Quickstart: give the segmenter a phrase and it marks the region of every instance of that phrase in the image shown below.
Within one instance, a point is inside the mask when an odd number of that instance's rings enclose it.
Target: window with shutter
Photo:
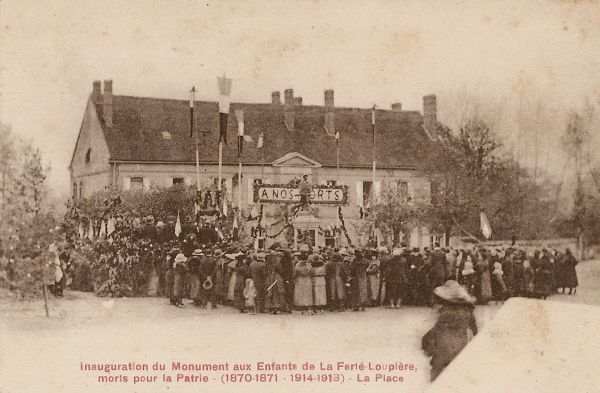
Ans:
[[[366,208],[370,207],[372,201],[373,195],[372,196],[373,190],[373,183],[370,181],[363,181],[362,184],[362,197],[363,201],[362,206]]]
[[[130,184],[129,189],[133,191],[143,191],[144,187],[144,178],[142,177],[131,177],[129,181]]]
[[[397,187],[398,193],[402,202],[405,202],[409,200],[409,194],[408,183],[405,181],[398,181],[397,183]]]

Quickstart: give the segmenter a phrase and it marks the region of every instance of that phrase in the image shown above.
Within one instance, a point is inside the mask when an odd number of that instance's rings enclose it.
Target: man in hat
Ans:
[[[342,256],[335,252],[327,261],[325,267],[327,283],[328,301],[330,311],[339,311],[343,310],[343,305],[345,297],[345,287],[344,285],[345,281],[342,274],[342,262],[343,264]]]
[[[250,275],[254,283],[254,286],[256,290],[256,309],[258,313],[264,313],[265,287],[266,274],[265,267],[265,263],[266,255],[263,251],[256,254],[256,258],[252,260],[249,266]]]
[[[431,380],[433,381],[460,352],[477,332],[477,326],[473,311],[476,299],[469,294],[467,290],[454,280],[448,280],[441,286],[436,287],[433,292],[436,300],[441,306],[438,319],[433,328],[428,331],[422,339],[422,348],[427,355],[431,357]]]
[[[283,281],[284,293],[284,306],[283,311],[291,314],[293,306],[294,298],[294,258],[289,250],[281,247],[277,250],[280,254],[281,277]]]
[[[217,304],[224,304],[226,296],[227,289],[226,276],[225,271],[227,267],[229,260],[225,257],[224,253],[220,248],[216,248],[213,253],[214,253],[215,264],[213,296],[215,300],[214,309]]]
[[[187,262],[190,290],[189,294],[195,305],[203,307],[204,306],[202,297],[200,296],[201,286],[202,281],[200,275],[200,267],[201,259],[204,255],[201,249],[195,249],[191,254]]]

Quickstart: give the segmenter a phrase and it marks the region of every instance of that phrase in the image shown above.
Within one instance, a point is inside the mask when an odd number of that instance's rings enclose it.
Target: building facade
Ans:
[[[433,141],[432,134],[436,121],[436,96],[424,96],[423,112],[402,110],[401,104],[393,104],[390,110],[376,109],[375,114],[375,143],[376,175],[373,183],[373,130],[371,109],[335,107],[333,90],[325,90],[323,105],[304,105],[301,97],[295,97],[293,90],[287,89],[282,102],[279,92],[272,92],[270,103],[232,103],[228,122],[227,143],[223,146],[221,178],[226,200],[235,208],[240,204],[243,212],[255,211],[257,206],[254,190],[256,184],[285,184],[306,174],[314,185],[343,185],[347,187],[347,201],[342,207],[346,228],[354,243],[365,244],[364,216],[368,208],[383,190],[390,187],[408,195],[414,201],[428,201],[430,197],[430,183],[421,169],[422,154]],[[218,160],[219,111],[217,102],[195,101],[194,106],[194,137],[190,137],[190,114],[189,101],[114,95],[112,81],[106,80],[102,90],[101,81],[94,81],[92,92],[86,106],[70,166],[73,200],[85,198],[100,190],[144,190],[154,186],[167,187],[177,184],[194,185],[197,177],[195,142],[199,142],[199,179],[204,185],[216,183],[219,175]],[[298,218],[296,227],[315,245],[343,244],[345,235],[332,235],[340,224],[338,206],[315,204]],[[237,130],[236,109],[244,112],[245,133],[254,142],[246,142],[241,157],[244,175],[238,180]],[[404,239],[413,246],[426,246],[435,240],[425,227],[417,227]],[[280,204],[266,202],[263,206],[263,224],[268,235],[270,225],[279,220]],[[260,133],[265,137],[262,149],[255,146]]]

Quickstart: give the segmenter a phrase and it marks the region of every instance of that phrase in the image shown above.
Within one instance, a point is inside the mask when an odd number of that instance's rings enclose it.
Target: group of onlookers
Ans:
[[[564,252],[546,249],[529,252],[518,248],[492,249],[477,247],[470,250],[435,247],[423,249],[400,247],[389,250],[385,248],[357,249],[349,247],[316,249],[303,245],[296,251],[276,244],[266,250],[256,250],[227,243],[199,244],[191,237],[179,242],[152,243],[148,240],[105,242],[79,242],[60,251],[60,260],[65,261],[61,283],[52,288],[58,295],[67,281],[72,289],[91,290],[102,296],[167,296],[173,305],[182,306],[184,298],[201,307],[224,305],[234,306],[243,312],[312,312],[353,310],[362,312],[366,307],[381,306],[396,308],[407,305],[432,306],[434,299],[434,289],[449,280],[457,280],[481,305],[493,300],[502,301],[512,296],[520,296],[544,298],[558,291],[574,293],[578,284],[575,267],[578,262],[569,249]]]

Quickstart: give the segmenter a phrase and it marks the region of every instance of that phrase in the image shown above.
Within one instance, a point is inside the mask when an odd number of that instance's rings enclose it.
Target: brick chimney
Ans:
[[[103,105],[103,116],[106,126],[112,127],[113,123],[113,93],[112,84],[113,84],[112,80],[104,80]]]
[[[303,101],[302,97],[294,97],[294,105],[298,106],[302,106]]]
[[[335,135],[335,124],[334,101],[334,90],[329,89],[324,91],[324,104],[326,112],[325,113],[325,128],[327,132],[331,135]]]
[[[402,103],[398,102],[394,103],[392,103],[391,106],[392,111],[397,112],[401,112],[402,110]]]
[[[424,127],[428,130],[434,130],[436,126],[437,122],[437,102],[436,95],[427,95],[423,97],[423,115]]]
[[[287,105],[293,105],[294,103],[294,94],[293,89],[289,88],[284,90],[284,104]]]
[[[330,89],[324,91],[324,106],[327,108],[333,108],[334,106],[334,90]]]
[[[272,104],[275,105],[281,105],[281,101],[280,92],[278,91],[273,91],[271,94],[272,100]]]
[[[284,105],[285,103],[284,112],[284,121],[287,129],[290,131],[294,130],[295,124],[294,101],[293,90],[292,88],[284,90]]]
[[[102,100],[101,91],[101,81],[99,80],[94,80],[93,82],[92,99],[93,103],[97,105],[101,104]]]

